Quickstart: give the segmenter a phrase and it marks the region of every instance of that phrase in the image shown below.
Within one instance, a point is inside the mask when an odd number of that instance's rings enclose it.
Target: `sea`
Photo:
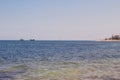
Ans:
[[[29,41],[9,40],[1,40],[0,43],[0,80],[120,80],[120,42],[113,42],[95,41],[55,41],[49,40],[37,41]]]

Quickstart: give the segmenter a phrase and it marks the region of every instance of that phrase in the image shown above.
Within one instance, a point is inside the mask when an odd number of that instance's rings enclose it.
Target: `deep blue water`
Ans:
[[[104,59],[113,58],[120,58],[120,42],[107,42],[89,41],[0,41],[0,62],[1,64],[6,63],[22,62],[33,61],[71,61],[90,60]]]

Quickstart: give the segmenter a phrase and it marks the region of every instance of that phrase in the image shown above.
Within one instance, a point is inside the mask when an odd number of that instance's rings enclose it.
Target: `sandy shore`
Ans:
[[[120,40],[95,40],[97,41],[108,42],[120,42]]]

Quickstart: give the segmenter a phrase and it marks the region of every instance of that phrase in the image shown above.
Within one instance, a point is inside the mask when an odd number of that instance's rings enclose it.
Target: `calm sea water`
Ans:
[[[120,70],[120,42],[108,42],[90,41],[0,41],[0,80],[119,80]]]
[[[101,59],[112,58],[120,58],[120,42],[104,42],[86,41],[0,41],[0,62],[3,63],[11,63],[25,61],[35,60],[40,61],[68,61],[66,60],[72,61],[89,60]]]

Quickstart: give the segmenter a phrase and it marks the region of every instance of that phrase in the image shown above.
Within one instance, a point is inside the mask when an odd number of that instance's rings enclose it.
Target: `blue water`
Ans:
[[[105,80],[120,80],[119,74],[120,68],[120,42],[109,42],[91,41],[0,41],[0,80],[100,80],[98,79]]]
[[[13,63],[19,62],[36,61],[51,61],[49,62],[58,61],[75,61],[88,60],[88,61],[101,59],[116,58],[120,58],[120,42],[106,42],[88,41],[0,41],[0,64]]]

